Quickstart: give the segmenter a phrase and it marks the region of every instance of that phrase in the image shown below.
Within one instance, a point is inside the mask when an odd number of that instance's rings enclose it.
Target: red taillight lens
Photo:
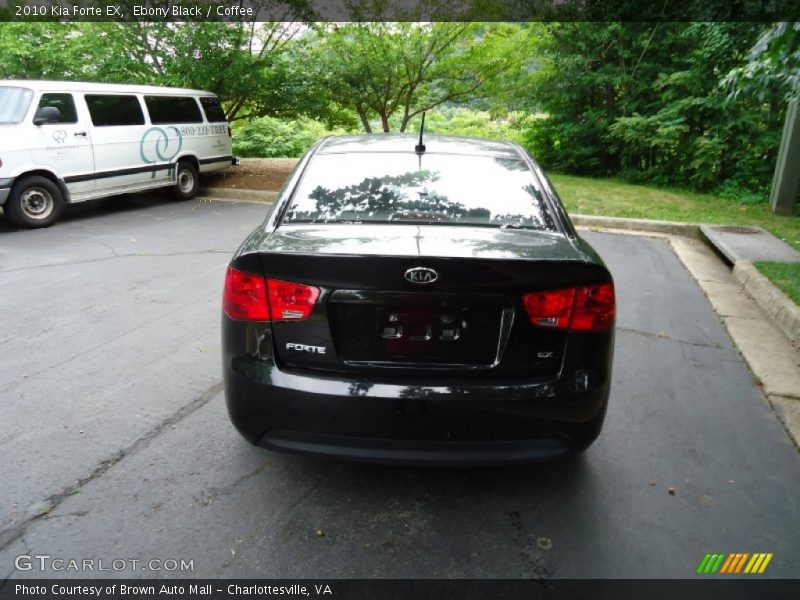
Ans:
[[[576,295],[572,319],[570,325],[570,329],[576,331],[605,331],[613,324],[615,316],[615,293],[613,283],[606,283],[592,286],[578,288]]]
[[[568,329],[573,331],[596,332],[607,330],[613,323],[615,316],[615,295],[613,282],[590,286],[528,293],[523,296],[523,303],[533,326],[556,329]]]
[[[319,296],[319,289],[315,287],[277,280],[265,279],[260,276],[242,272],[229,266],[226,275],[223,299],[223,310],[230,318],[238,320],[263,321],[302,320],[310,315]]]
[[[277,280],[267,279],[267,285],[271,319],[275,321],[284,320],[300,320],[308,318],[319,296],[319,289],[315,287]]]
[[[269,320],[269,307],[267,302],[266,283],[264,277],[239,271],[229,266],[226,274],[223,297],[223,309],[226,315],[235,320],[258,320],[262,321]]]
[[[575,294],[575,289],[561,289],[563,290],[545,291],[529,293],[523,296],[523,302],[532,324],[538,326],[557,329],[564,329],[568,327]]]

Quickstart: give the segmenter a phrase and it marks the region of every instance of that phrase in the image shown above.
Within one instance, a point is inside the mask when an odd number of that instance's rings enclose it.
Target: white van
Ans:
[[[231,131],[218,97],[209,92],[174,88],[86,83],[0,80],[0,204],[8,218],[17,225],[31,228],[48,226],[58,220],[65,204],[114,195],[171,186],[179,199],[192,198],[198,191],[200,173],[224,169],[237,162],[232,156]]]

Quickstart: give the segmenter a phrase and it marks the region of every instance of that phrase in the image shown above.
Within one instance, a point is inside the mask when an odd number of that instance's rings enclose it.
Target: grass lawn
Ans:
[[[800,305],[800,263],[788,263],[764,261],[756,261],[755,265],[759,271],[770,279],[772,283],[778,287],[791,298],[793,299],[796,304]]]
[[[772,213],[768,205],[737,205],[732,201],[708,194],[630,184],[616,179],[599,179],[555,174],[550,177],[569,213],[688,222],[759,226],[767,230],[800,251],[800,207],[795,206],[793,215],[779,216]],[[779,263],[762,261],[755,264],[757,268],[800,306],[800,264]]]
[[[708,194],[630,184],[616,179],[599,179],[556,174],[550,176],[559,195],[570,213],[689,222],[760,226],[782,239],[800,251],[800,209],[797,205],[792,216],[779,216],[772,214],[768,205],[737,205],[732,201]]]

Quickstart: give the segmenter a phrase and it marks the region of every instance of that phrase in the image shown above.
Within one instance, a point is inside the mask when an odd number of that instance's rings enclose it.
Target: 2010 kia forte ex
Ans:
[[[593,248],[577,234],[550,183],[532,158],[517,145],[481,139],[431,136],[418,143],[414,136],[385,134],[326,138],[312,147],[289,178],[266,221],[245,239],[228,266],[224,285],[222,335],[224,383],[230,419],[247,440],[262,447],[355,460],[408,463],[469,464],[535,461],[583,451],[595,440],[602,427],[610,390],[615,320],[615,293],[611,275]]]

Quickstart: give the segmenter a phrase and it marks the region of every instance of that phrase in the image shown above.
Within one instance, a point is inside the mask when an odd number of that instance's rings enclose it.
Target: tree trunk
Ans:
[[[372,133],[372,130],[369,121],[365,112],[362,107],[357,107],[357,112],[363,127],[366,133]]]
[[[386,114],[382,114],[380,115],[382,128],[384,133],[388,133],[390,131],[389,126],[388,117]]]

